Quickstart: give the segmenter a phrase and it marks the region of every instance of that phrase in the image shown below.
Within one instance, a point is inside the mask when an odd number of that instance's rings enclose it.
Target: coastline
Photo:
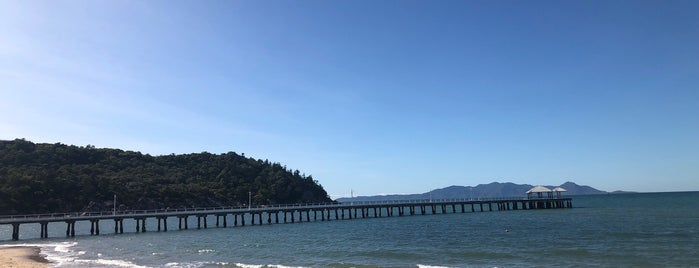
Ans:
[[[50,267],[49,261],[40,254],[40,247],[24,246],[18,246],[14,247],[0,247],[0,267],[17,268],[46,268]]]

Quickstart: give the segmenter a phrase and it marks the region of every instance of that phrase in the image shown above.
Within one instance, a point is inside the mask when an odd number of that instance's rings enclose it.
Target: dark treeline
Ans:
[[[331,201],[326,192],[312,177],[301,174],[298,170],[292,171],[278,163],[248,158],[232,152],[218,155],[205,152],[193,154],[156,156],[117,149],[99,149],[92,146],[80,147],[61,144],[37,144],[21,139],[11,141],[0,141],[0,214],[15,214],[113,210],[113,195],[117,194],[117,205],[120,210],[244,205],[248,203],[248,193],[252,192],[252,205],[302,203]]]

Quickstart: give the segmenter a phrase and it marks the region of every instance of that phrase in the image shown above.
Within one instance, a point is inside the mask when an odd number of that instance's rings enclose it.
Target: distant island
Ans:
[[[250,197],[253,204],[258,205],[322,202],[333,202],[321,185],[311,176],[267,160],[254,159],[232,152],[217,155],[206,152],[189,154],[156,156],[130,151],[96,148],[90,145],[82,147],[72,145],[35,143],[22,139],[11,140],[0,140],[0,214],[20,214],[95,211],[112,211],[114,204],[114,195],[117,195],[117,210],[198,207],[229,206],[246,205]]]
[[[336,201],[340,202],[381,201],[404,200],[433,199],[487,198],[508,197],[522,197],[526,196],[526,192],[535,186],[527,184],[521,184],[493,182],[488,184],[480,184],[474,187],[470,186],[451,186],[424,193],[418,194],[390,195],[364,196],[360,196],[352,198],[338,198]],[[610,192],[598,190],[589,186],[582,186],[572,182],[566,182],[559,186],[567,190],[564,195],[584,195],[607,194]],[[556,187],[548,185],[548,188],[552,189]],[[630,193],[628,192],[622,192],[618,191],[613,193]]]

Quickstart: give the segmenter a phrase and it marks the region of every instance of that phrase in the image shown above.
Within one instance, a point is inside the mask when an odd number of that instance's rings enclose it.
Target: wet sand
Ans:
[[[45,258],[40,255],[40,249],[37,247],[7,247],[5,248],[0,248],[0,267],[9,268],[45,268],[50,267],[49,262]]]

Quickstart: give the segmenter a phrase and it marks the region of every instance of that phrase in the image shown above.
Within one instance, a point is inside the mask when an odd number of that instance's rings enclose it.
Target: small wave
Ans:
[[[451,268],[447,266],[439,266],[429,265],[417,264],[417,267],[420,268]]]
[[[230,264],[226,262],[195,262],[189,263],[169,262],[171,263],[167,263],[163,266],[167,267],[180,268],[196,268],[203,267],[208,265],[227,266]]]
[[[262,268],[265,266],[263,265],[255,265],[249,264],[235,263],[236,268],[237,267],[244,268]]]
[[[235,266],[241,268],[305,268],[307,267],[299,266],[288,266],[277,264],[259,265],[251,264],[235,263]]]
[[[203,249],[196,251],[201,254],[202,253],[211,253],[215,252],[215,250],[209,249]]]
[[[74,263],[79,264],[82,266],[88,267],[92,266],[96,264],[98,265],[102,265],[114,267],[118,267],[139,268],[148,268],[150,267],[146,266],[137,265],[131,262],[122,260],[113,260],[101,259],[97,259],[95,260],[74,260]]]

